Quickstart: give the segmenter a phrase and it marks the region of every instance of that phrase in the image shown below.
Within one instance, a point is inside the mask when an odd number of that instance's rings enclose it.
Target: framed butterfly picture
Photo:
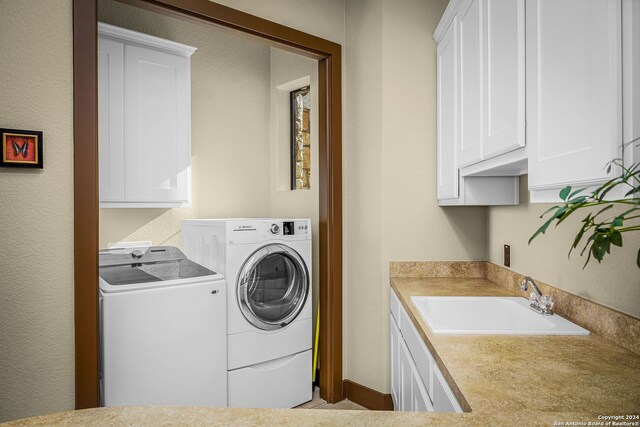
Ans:
[[[4,167],[43,168],[43,133],[39,131],[32,131],[8,129],[4,129],[0,128],[0,136],[2,143],[2,157],[0,162],[0,166]]]

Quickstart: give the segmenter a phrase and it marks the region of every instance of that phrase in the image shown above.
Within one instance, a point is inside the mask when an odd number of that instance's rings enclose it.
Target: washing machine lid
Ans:
[[[256,327],[263,330],[274,330],[283,328],[294,321],[305,305],[309,292],[310,280],[307,266],[301,256],[292,247],[279,243],[271,243],[259,248],[250,255],[244,263],[238,275],[236,286],[238,304],[241,311],[247,321]]]
[[[146,248],[113,248],[99,252],[99,276],[110,285],[115,286],[185,279],[216,275],[216,273],[190,260],[176,247],[164,246],[154,246]]]

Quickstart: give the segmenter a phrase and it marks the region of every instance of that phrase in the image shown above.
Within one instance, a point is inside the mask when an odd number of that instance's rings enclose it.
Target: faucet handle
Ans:
[[[527,291],[528,289],[527,278],[523,278],[523,279],[520,284],[520,289],[523,291]]]
[[[547,314],[549,315],[554,314],[552,310],[554,306],[555,302],[554,298],[549,295],[543,295],[539,298],[538,303],[540,308],[543,312],[543,314]]]
[[[530,302],[536,304],[534,305],[539,305],[540,298],[538,296],[535,292],[531,292],[529,298],[529,300]]]

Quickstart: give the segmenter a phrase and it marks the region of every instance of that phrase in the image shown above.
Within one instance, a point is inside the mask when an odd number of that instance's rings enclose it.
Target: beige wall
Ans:
[[[569,231],[552,230],[528,248],[525,241],[538,224],[537,216],[546,206],[532,205],[488,209],[464,208],[437,208],[435,197],[435,50],[431,36],[446,1],[334,0],[223,0],[225,4],[335,41],[345,46],[344,91],[345,136],[344,140],[345,248],[345,377],[388,393],[388,303],[387,266],[389,260],[481,259],[487,257],[499,264],[502,244],[511,243],[514,269],[638,316],[638,277],[632,263],[631,239],[621,258],[581,271],[581,259],[566,262]],[[73,404],[73,318],[72,79],[71,0],[49,0],[44,8],[40,0],[0,0],[0,52],[5,60],[0,62],[0,114],[2,126],[44,130],[45,139],[45,169],[41,171],[0,171],[0,231],[0,421],[72,408]],[[174,242],[182,213],[162,210],[130,210],[118,220],[122,229],[111,240],[159,235],[155,243]],[[203,213],[222,216],[217,203],[200,206]],[[194,152],[194,169],[201,166],[197,156],[210,155],[203,146]],[[238,201],[232,216],[251,209]],[[212,126],[201,132],[215,137],[218,128]],[[152,223],[155,230],[136,232],[142,225]],[[184,40],[202,49],[206,43]],[[203,187],[194,190],[194,195],[211,190]],[[231,96],[229,91],[215,94],[220,97]],[[268,103],[268,86],[263,94]],[[267,187],[262,194],[270,199]]]
[[[640,248],[640,232],[623,234],[624,248],[613,247],[611,254],[606,256],[602,263],[592,260],[586,268],[581,269],[587,257],[579,257],[582,246],[568,259],[567,255],[574,238],[580,227],[580,220],[585,217],[586,212],[572,214],[575,218],[566,221],[557,228],[551,226],[545,234],[538,237],[528,246],[528,240],[544,221],[538,217],[553,204],[529,204],[526,175],[520,181],[520,205],[509,207],[493,207],[488,209],[488,250],[489,260],[502,266],[503,244],[511,245],[511,269],[567,291],[640,318],[640,271],[635,264],[638,248]]]
[[[249,13],[274,22],[309,33],[328,40],[344,45],[345,19],[344,13],[346,0],[217,0],[216,3],[222,4],[244,12]]]
[[[73,289],[73,200],[72,53],[72,4],[70,0],[48,0],[45,7],[41,0],[0,0],[0,53],[4,59],[0,64],[0,126],[45,131],[44,171],[11,171],[0,168],[0,272],[0,422],[28,416],[72,409],[74,404]],[[266,14],[280,14],[290,25],[343,43],[344,19],[342,0],[323,2],[311,0],[244,1],[246,7],[256,7]],[[153,236],[156,243],[178,243],[175,233],[183,216],[188,216],[184,210],[149,209],[107,213],[101,212],[103,233],[107,217],[119,223],[118,230],[105,232],[105,242],[124,238],[143,239]],[[214,216],[267,215],[269,211],[251,208],[240,201],[223,213],[213,197],[211,204],[201,206],[203,214]],[[235,87],[224,85],[215,93],[193,92],[191,97],[214,95],[224,100],[232,96]],[[216,126],[221,120],[204,112],[211,124],[208,131],[214,136],[219,134]],[[255,184],[254,180],[240,176],[236,188],[245,189]],[[270,196],[266,172],[262,194],[267,206]],[[259,92],[268,109],[269,89],[266,83]],[[157,29],[161,37],[178,28],[169,25]],[[269,80],[266,61],[256,69],[267,71],[263,84]],[[227,143],[225,155],[237,153],[233,145]],[[226,54],[236,56],[235,46],[228,44]],[[185,41],[199,47],[203,51],[203,40]],[[228,130],[223,136],[233,142],[234,132]],[[259,56],[268,57],[268,50],[261,46]],[[261,134],[268,150],[268,130]],[[249,166],[259,156],[245,156]],[[204,147],[192,155],[208,155]],[[209,188],[194,188],[194,195]],[[261,160],[267,169],[270,163],[267,158]],[[230,43],[248,43],[234,38]],[[228,186],[222,192],[233,192]],[[246,58],[245,65],[254,59]],[[216,64],[208,64],[212,71]]]
[[[197,47],[191,63],[192,103],[192,166],[193,200],[192,208],[176,209],[100,209],[100,247],[113,242],[150,240],[155,245],[171,245],[182,246],[181,219],[207,217],[270,216],[270,180],[269,112],[270,104],[270,50],[267,46],[209,26],[181,20],[109,0],[100,0],[98,17],[101,21]]]
[[[386,350],[381,334],[385,330],[383,313],[385,300],[382,290],[382,215],[382,105],[382,4],[381,0],[361,1],[348,0],[346,4],[346,46],[345,50],[346,88],[344,100],[346,113],[345,126],[343,173],[344,215],[344,263],[345,277],[343,288],[344,377],[383,392],[384,374],[384,354]]]
[[[485,209],[472,207],[461,210],[441,208],[437,205],[436,182],[436,49],[432,36],[448,1],[439,0],[404,0],[400,8],[395,0],[384,0],[383,29],[383,71],[382,222],[382,285],[380,291],[382,302],[381,326],[388,338],[388,314],[388,261],[398,260],[485,260],[486,233]],[[389,393],[389,349],[387,337],[384,341],[382,368],[382,391]]]
[[[72,65],[71,0],[50,1],[46,9],[40,0],[0,0],[0,127],[44,131],[44,170],[17,170],[0,169],[0,422],[16,418],[74,408],[73,273],[73,186]]]
[[[438,1],[406,0],[400,3],[390,0],[348,0],[346,4],[346,64],[347,80],[346,105],[345,173],[346,283],[346,378],[388,394],[389,388],[388,316],[388,263],[392,260],[481,260],[485,259],[486,225],[485,208],[443,209],[438,207],[435,193],[436,125],[436,73],[435,45],[431,37],[446,5],[446,0]]]
[[[386,287],[388,274],[388,262],[394,260],[484,260],[486,239],[486,218],[484,209],[472,207],[461,209],[440,208],[437,203],[436,185],[436,48],[432,35],[447,4],[447,0],[404,0],[400,8],[394,0],[384,0],[383,31],[383,78],[382,213],[383,223],[382,250],[383,258],[382,269]]]
[[[316,308],[319,296],[319,228],[318,151],[318,65],[316,60],[271,47],[270,62],[271,109],[270,111],[271,141],[270,151],[271,155],[271,200],[270,213],[271,217],[310,218],[312,227],[312,264],[313,330],[315,331]],[[310,84],[311,90],[311,110],[310,114],[311,140],[311,189],[291,191],[290,166],[291,147],[290,136],[291,116],[290,103],[290,91]]]

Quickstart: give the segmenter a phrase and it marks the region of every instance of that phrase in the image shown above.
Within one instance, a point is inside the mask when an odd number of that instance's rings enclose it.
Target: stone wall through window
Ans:
[[[311,189],[311,142],[310,119],[310,106],[311,102],[310,87],[308,86],[291,92],[291,190]]]

